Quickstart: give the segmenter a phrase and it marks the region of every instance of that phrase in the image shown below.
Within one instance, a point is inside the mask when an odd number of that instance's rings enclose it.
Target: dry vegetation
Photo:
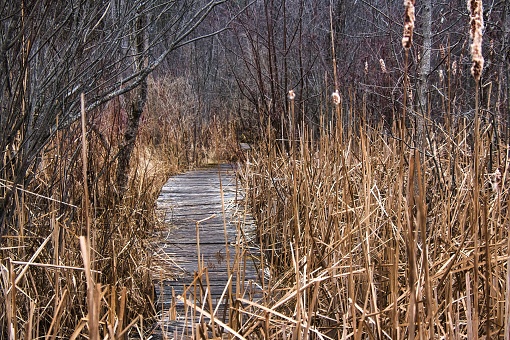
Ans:
[[[365,124],[362,115],[351,118],[352,128],[340,129],[340,123],[323,122],[318,131],[299,130],[299,138],[284,144],[269,133],[266,144],[261,146],[245,166],[243,177],[249,188],[249,199],[259,227],[263,258],[270,275],[263,306],[252,313],[259,314],[260,324],[268,338],[292,339],[323,338],[426,338],[473,339],[479,334],[488,338],[501,337],[508,331],[508,212],[508,148],[493,139],[494,126],[482,123],[480,127],[480,152],[474,152],[473,119],[461,118],[451,124],[455,127],[446,132],[443,127],[428,121],[428,139],[423,153],[411,147],[413,126],[394,125],[391,133]],[[473,164],[473,158],[478,156],[482,171],[477,177]]]
[[[17,207],[15,217],[17,223],[7,235],[0,251],[1,263],[0,339],[65,338],[93,337],[92,331],[98,332],[100,337],[123,338],[130,334],[143,337],[154,324],[154,292],[149,270],[152,256],[150,242],[151,235],[158,222],[154,210],[154,204],[161,187],[170,174],[232,155],[231,144],[226,136],[236,136],[230,130],[235,125],[219,123],[226,120],[211,118],[212,123],[199,126],[192,118],[196,113],[189,97],[189,89],[178,81],[160,80],[150,82],[149,99],[131,165],[129,188],[121,200],[116,200],[115,170],[118,147],[125,122],[124,101],[114,100],[101,112],[89,113],[86,125],[87,153],[82,157],[81,127],[79,122],[70,129],[60,131],[44,150],[40,159],[27,175],[34,178],[29,187],[19,186],[16,192]],[[85,199],[83,168],[83,159],[87,165],[86,185],[89,192],[89,202]],[[90,240],[85,236],[90,222]],[[9,187],[12,183],[0,182],[2,186]],[[90,220],[86,215],[86,204],[89,208]]]
[[[483,66],[481,47],[483,21],[480,1],[470,1],[472,74],[476,82],[473,113],[464,115],[452,115],[448,98],[443,103],[445,122],[431,120],[427,113],[407,101],[413,87],[408,75],[408,57],[414,24],[414,1],[405,1],[406,10],[403,45],[406,57],[403,78],[403,103],[401,112],[393,112],[392,126],[367,120],[365,92],[358,111],[357,98],[350,89],[348,103],[344,106],[336,88],[330,113],[321,116],[319,125],[294,123],[294,91],[289,94],[289,112],[280,119],[284,133],[276,132],[271,121],[266,121],[265,139],[245,165],[242,174],[258,228],[262,262],[267,276],[263,299],[260,304],[250,303],[245,313],[252,316],[242,330],[269,339],[415,339],[508,338],[510,309],[509,275],[508,200],[509,148],[500,137],[505,135],[501,123],[490,114],[490,88],[486,108],[480,102],[480,77]],[[448,65],[448,87],[452,75]],[[288,140],[276,137],[287,134]]]
[[[442,113],[430,118],[431,105],[413,105],[410,51],[413,43],[414,1],[406,1],[403,43],[405,54],[400,83],[394,85],[381,58],[382,74],[402,94],[386,112],[367,112],[368,88],[339,89],[335,56],[333,60],[334,87],[333,104],[308,121],[304,112],[294,112],[295,92],[291,91],[288,104],[270,102],[265,111],[257,106],[261,133],[239,172],[246,190],[246,202],[257,222],[260,270],[264,275],[261,300],[229,295],[229,318],[211,320],[214,335],[216,326],[236,338],[290,339],[445,339],[510,338],[509,185],[510,150],[504,140],[508,133],[491,107],[492,84],[483,90],[480,81],[484,63],[481,51],[483,14],[480,1],[471,1],[471,50],[474,87],[455,76],[458,62],[445,49],[440,84]],[[237,158],[236,136],[240,131],[226,106],[220,116],[205,117],[187,79],[150,79],[148,98],[132,160],[127,191],[120,196],[115,183],[116,165],[126,121],[126,103],[130,103],[129,93],[110,101],[101,111],[87,112],[87,119],[55,134],[26,171],[26,185],[9,182],[16,169],[8,165],[0,170],[1,194],[12,193],[15,207],[0,249],[0,339],[68,338],[121,339],[130,335],[145,338],[155,323],[157,311],[150,271],[152,258],[151,236],[158,223],[153,206],[161,187],[170,174],[204,164]],[[465,113],[455,112],[454,92],[473,89],[473,110]],[[5,160],[12,159],[24,146],[19,135],[4,153]],[[198,303],[206,305],[203,293],[182,301],[196,312]],[[242,286],[242,266],[234,267],[238,278],[227,287],[231,294],[233,285]],[[197,282],[208,277],[206,270],[196,273]],[[245,245],[237,245],[236,254],[245,256]],[[323,95],[317,95],[320,105],[329,101]],[[209,312],[213,312],[213,303],[208,299]],[[257,105],[264,98],[254,95]],[[348,93],[347,104],[341,94]],[[481,100],[480,91],[487,91]],[[254,127],[242,127],[251,132]]]

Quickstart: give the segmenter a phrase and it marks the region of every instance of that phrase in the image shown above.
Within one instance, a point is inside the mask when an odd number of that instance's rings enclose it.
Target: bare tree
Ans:
[[[0,176],[2,183],[0,190],[0,236],[6,233],[12,213],[12,205],[17,186],[26,186],[36,173],[40,152],[58,129],[68,128],[79,116],[79,94],[86,93],[88,113],[113,99],[135,89],[125,137],[118,156],[117,181],[120,197],[126,182],[129,160],[138,129],[138,122],[144,107],[146,94],[146,79],[168,56],[171,52],[193,41],[212,35],[218,32],[204,32],[200,35],[195,35],[197,29],[209,14],[227,0],[150,1],[146,0],[122,1],[61,1],[25,0],[20,2],[4,3],[0,9],[0,92],[2,105],[0,119],[0,149],[3,155],[0,160]]]
[[[333,25],[340,95],[345,99],[353,89],[366,98],[366,109],[376,122],[382,117],[389,121],[392,115],[399,112],[403,103],[402,76],[404,69],[404,55],[401,44],[403,8],[402,2],[393,0],[361,1],[306,1],[302,0],[266,1],[259,0],[234,22],[231,31],[221,37],[230,57],[228,62],[239,86],[239,92],[252,104],[253,110],[280,122],[281,112],[286,112],[285,95],[290,88],[296,91],[297,112],[304,113],[311,123],[317,112],[327,112],[325,92],[331,92],[332,76],[332,62],[327,9],[331,3],[334,10]],[[412,105],[409,118],[416,124],[417,137],[425,128],[423,115],[430,115],[431,122],[454,121],[472,110],[470,96],[474,85],[466,72],[468,51],[468,39],[466,27],[469,20],[465,1],[457,0],[446,2],[427,0],[416,2],[416,34],[413,46],[410,51],[409,72],[412,94],[408,101]],[[487,3],[484,15],[487,25],[483,48],[489,59],[483,73],[484,84],[493,84],[483,89],[483,95],[492,107],[498,107],[501,113],[506,107],[507,90],[508,32],[508,1]],[[386,73],[379,66],[379,59],[385,60]],[[241,6],[240,1],[230,7]],[[497,87],[499,96],[493,94]],[[500,118],[505,121],[506,113]]]

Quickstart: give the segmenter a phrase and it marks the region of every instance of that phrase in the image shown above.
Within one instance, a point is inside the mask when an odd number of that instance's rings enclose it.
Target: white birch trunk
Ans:
[[[422,149],[426,146],[425,139],[425,125],[428,112],[428,100],[429,82],[428,78],[431,70],[431,58],[432,36],[432,0],[423,0],[423,6],[422,27],[423,43],[422,54],[419,66],[418,77],[417,100],[418,100],[416,125],[416,146]]]

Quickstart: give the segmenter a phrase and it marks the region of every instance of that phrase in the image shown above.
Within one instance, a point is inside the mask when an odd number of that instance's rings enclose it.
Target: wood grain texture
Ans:
[[[160,315],[160,326],[154,331],[153,338],[187,339],[200,337],[196,330],[196,324],[202,324],[202,329],[209,327],[208,338],[213,336],[211,320],[183,303],[179,296],[185,297],[190,301],[196,301],[197,307],[206,311],[220,321],[227,324],[232,311],[228,308],[240,297],[257,300],[261,295],[258,265],[259,251],[255,245],[255,230],[253,218],[245,213],[242,202],[243,195],[236,180],[235,170],[232,165],[225,164],[193,171],[174,176],[164,185],[157,202],[157,208],[167,227],[156,234],[156,262],[152,269],[157,298],[156,309]],[[215,336],[220,336],[223,330],[215,324]],[[199,240],[197,244],[197,227]]]

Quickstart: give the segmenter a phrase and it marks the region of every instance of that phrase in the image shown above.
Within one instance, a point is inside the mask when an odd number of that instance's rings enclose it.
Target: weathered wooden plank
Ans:
[[[183,303],[174,298],[179,295],[184,295],[209,311],[208,301],[203,299],[206,293],[210,296],[214,306],[219,311],[215,316],[224,315],[223,321],[227,322],[228,316],[224,311],[227,299],[235,299],[236,294],[260,298],[259,277],[257,254],[252,255],[247,247],[249,241],[241,238],[238,228],[243,228],[243,234],[253,238],[254,223],[250,217],[246,218],[237,211],[242,209],[236,200],[244,197],[236,181],[233,166],[223,165],[189,172],[172,177],[164,186],[157,201],[158,210],[168,226],[168,230],[161,230],[157,236],[158,260],[153,275],[158,298],[157,307],[161,308],[162,322],[158,334],[154,334],[155,338],[162,337],[162,332],[171,339],[176,334],[191,334],[191,323],[200,321],[198,316],[193,317]],[[240,263],[233,263],[236,251],[246,255],[239,259]],[[200,242],[197,246],[197,221]],[[231,290],[234,295],[230,297],[224,293]],[[229,281],[227,264],[229,264],[231,276]],[[228,262],[226,243],[230,254]],[[196,292],[197,296],[191,296],[189,292]],[[225,240],[225,227],[227,232],[227,240]],[[234,287],[241,287],[237,293]],[[220,175],[222,190],[220,192]]]

